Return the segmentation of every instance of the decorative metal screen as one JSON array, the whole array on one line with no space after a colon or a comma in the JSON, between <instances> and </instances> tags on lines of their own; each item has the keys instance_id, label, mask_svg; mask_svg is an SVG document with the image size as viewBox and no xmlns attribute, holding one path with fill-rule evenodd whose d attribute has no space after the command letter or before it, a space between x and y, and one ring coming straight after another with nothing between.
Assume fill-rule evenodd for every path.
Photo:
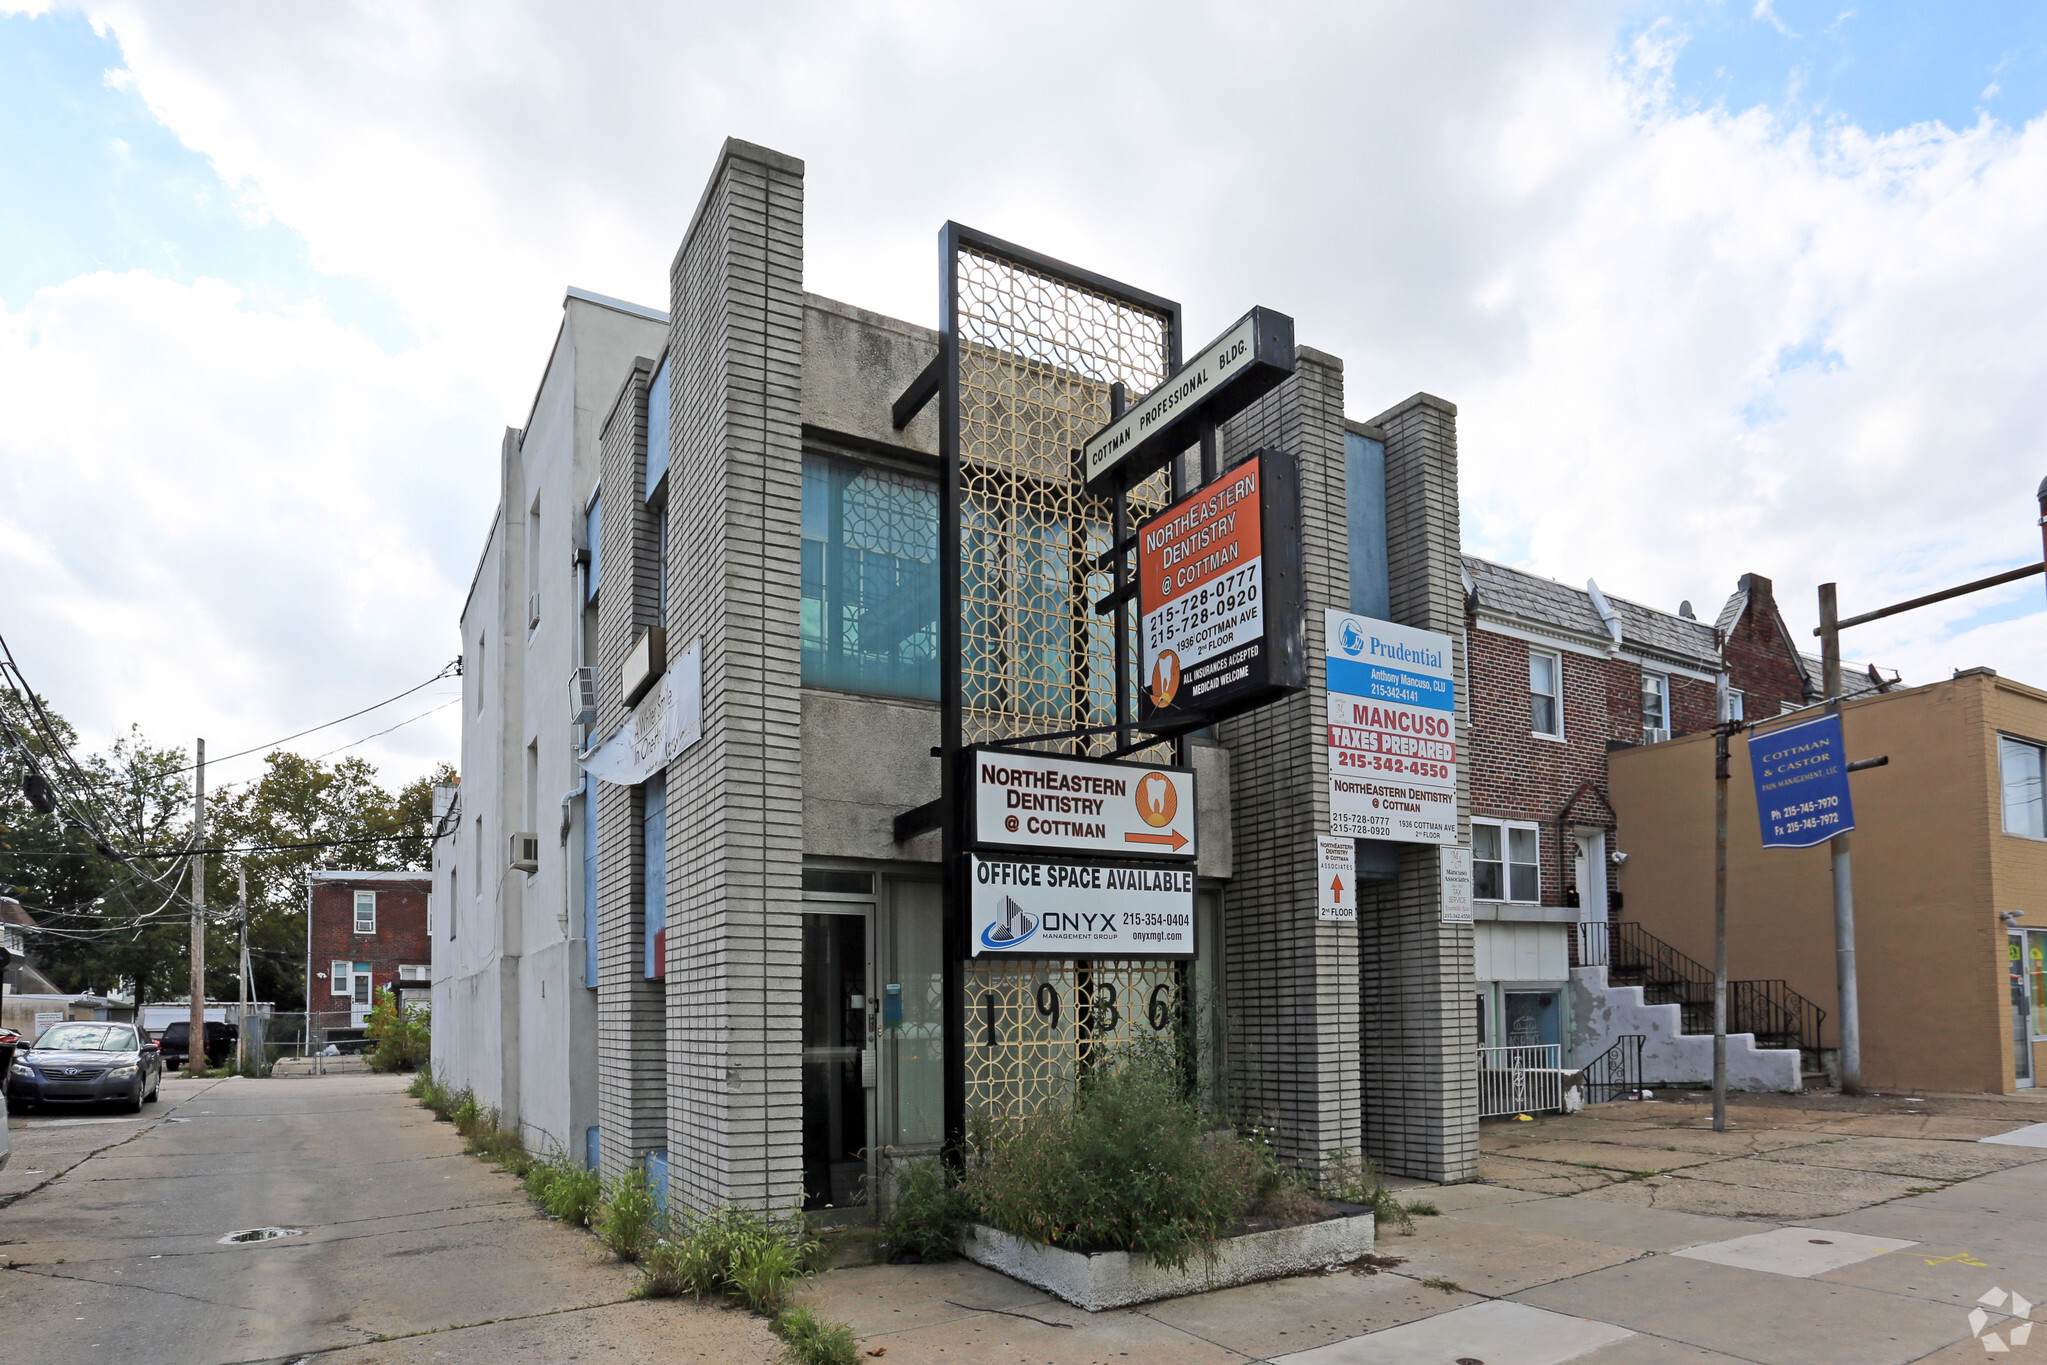
<instances>
[{"instance_id":1,"label":"decorative metal screen","mask_svg":"<svg viewBox=\"0 0 2047 1365\"><path fill-rule=\"evenodd\" d=\"M1111 571L1094 563L1110 545L1111 500L1085 494L1074 455L1086 438L1109 420L1109 387L1120 380L1135 397L1162 383L1169 370L1171 319L1011 261L963 247L957 261L962 561L961 601L963 733L966 742L1114 722L1114 618L1094 615L1092 604L1112 591ZM1163 470L1129 494L1133 523L1168 502L1168 477ZM1115 748L1112 731L1043 746L1085 755Z\"/></svg>"},{"instance_id":2,"label":"decorative metal screen","mask_svg":"<svg viewBox=\"0 0 2047 1365\"><path fill-rule=\"evenodd\" d=\"M1116 749L1116 619L1093 610L1114 588L1112 569L1096 565L1112 538L1112 499L1086 494L1076 456L1084 440L1110 419L1110 385L1121 382L1134 400L1167 378L1175 355L1175 316L963 240L954 259L960 528L960 737L963 744L1098 727L1094 733L1030 743L1034 750L1100 756ZM965 1023L961 1062L966 1110L1020 1116L1066 1100L1083 1070L1115 1064L1116 1054L1141 1038L1176 1038L1181 1025L1185 969L1172 962L1000 958L968 959L962 991ZM1162 470L1127 494L1132 526L1170 501L1169 475ZM1136 687L1135 632L1130 632L1124 677Z\"/></svg>"}]
</instances>

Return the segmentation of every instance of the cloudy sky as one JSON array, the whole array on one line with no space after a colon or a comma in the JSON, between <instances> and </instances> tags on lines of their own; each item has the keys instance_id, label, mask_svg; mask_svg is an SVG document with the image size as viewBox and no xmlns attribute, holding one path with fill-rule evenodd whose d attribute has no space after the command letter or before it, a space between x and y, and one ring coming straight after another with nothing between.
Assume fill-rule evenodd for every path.
<instances>
[{"instance_id":1,"label":"cloudy sky","mask_svg":"<svg viewBox=\"0 0 2047 1365\"><path fill-rule=\"evenodd\" d=\"M1459 403L1467 549L1668 609L1687 597L1709 617L1745 570L1773 577L1796 630L1811 628L1814 584L1836 578L1849 613L2039 558L2034 492L2047 458L2047 9L2028 3L1941 6L1774 0L1649 4L777 4L53 4L0 0L0 627L32 682L96 742L137 721L153 736L230 752L336 716L426 679L458 651L455 623L494 503L498 433L523 421L569 284L663 306L665 269L723 136L737 134L807 161L807 287L911 320L935 320L936 229L951 217L1186 301L1192 334L1213 333L1254 302L1293 313L1302 341L1346 357L1349 412L1364 419L1419 388ZM2047 686L2039 580L1854 632L1848 649L1923 682L1978 663ZM316 754L427 713L355 749L402 777L455 752L445 683L294 747Z\"/></svg>"}]
</instances>

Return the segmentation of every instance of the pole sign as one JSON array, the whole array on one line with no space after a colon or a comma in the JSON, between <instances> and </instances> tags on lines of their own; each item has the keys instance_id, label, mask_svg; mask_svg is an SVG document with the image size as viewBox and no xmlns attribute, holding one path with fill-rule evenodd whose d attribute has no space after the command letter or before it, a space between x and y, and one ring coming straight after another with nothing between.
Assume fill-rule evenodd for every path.
<instances>
[{"instance_id":1,"label":"pole sign","mask_svg":"<svg viewBox=\"0 0 2047 1365\"><path fill-rule=\"evenodd\" d=\"M1356 847L1354 839L1317 836L1318 919L1322 921L1353 922L1357 919Z\"/></svg>"},{"instance_id":2,"label":"pole sign","mask_svg":"<svg viewBox=\"0 0 2047 1365\"><path fill-rule=\"evenodd\" d=\"M1049 958L1193 958L1195 873L1192 867L1133 867L1094 860L1046 862L969 853L970 945L972 956L1006 955Z\"/></svg>"},{"instance_id":3,"label":"pole sign","mask_svg":"<svg viewBox=\"0 0 2047 1365\"><path fill-rule=\"evenodd\" d=\"M1254 308L1170 377L1083 443L1082 451L1083 476L1089 493L1100 494L1137 484L1196 442L1203 421L1220 423L1240 413L1294 372L1296 364L1293 319L1263 307Z\"/></svg>"},{"instance_id":4,"label":"pole sign","mask_svg":"<svg viewBox=\"0 0 2047 1365\"><path fill-rule=\"evenodd\" d=\"M1763 847L1808 848L1854 828L1842 729L1838 713L1830 713L1797 724L1750 735L1749 746Z\"/></svg>"},{"instance_id":5,"label":"pole sign","mask_svg":"<svg viewBox=\"0 0 2047 1365\"><path fill-rule=\"evenodd\" d=\"M1326 612L1327 734L1332 834L1442 845L1458 844L1455 720L1456 692L1451 637L1331 609Z\"/></svg>"},{"instance_id":6,"label":"pole sign","mask_svg":"<svg viewBox=\"0 0 2047 1365\"><path fill-rule=\"evenodd\" d=\"M972 771L964 787L973 803L967 827L977 847L1194 861L1198 853L1198 827L1194 772L1190 769L1124 762L1079 760L976 746L965 754Z\"/></svg>"},{"instance_id":7,"label":"pole sign","mask_svg":"<svg viewBox=\"0 0 2047 1365\"><path fill-rule=\"evenodd\" d=\"M1264 449L1140 526L1138 533L1138 592L1141 677L1139 725L1208 724L1260 706L1305 686L1306 652L1301 596L1301 546L1297 460L1284 452Z\"/></svg>"}]
</instances>

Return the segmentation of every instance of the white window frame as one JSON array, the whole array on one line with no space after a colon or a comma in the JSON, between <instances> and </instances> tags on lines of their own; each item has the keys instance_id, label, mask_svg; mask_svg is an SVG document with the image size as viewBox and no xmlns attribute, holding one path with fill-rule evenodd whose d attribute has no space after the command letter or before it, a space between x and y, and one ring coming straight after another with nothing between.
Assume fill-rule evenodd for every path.
<instances>
[{"instance_id":1,"label":"white window frame","mask_svg":"<svg viewBox=\"0 0 2047 1365\"><path fill-rule=\"evenodd\" d=\"M1725 691L1725 699L1723 703L1721 720L1725 722L1732 721L1739 722L1745 720L1745 694L1742 689L1729 687Z\"/></svg>"},{"instance_id":2,"label":"white window frame","mask_svg":"<svg viewBox=\"0 0 2047 1365\"><path fill-rule=\"evenodd\" d=\"M352 930L354 934L361 936L374 936L376 932L377 913L376 909L377 893L373 890L356 890L353 894L353 909ZM365 904L368 908L368 929L363 928Z\"/></svg>"},{"instance_id":3,"label":"white window frame","mask_svg":"<svg viewBox=\"0 0 2047 1365\"><path fill-rule=\"evenodd\" d=\"M352 961L330 961L330 991L331 995L352 997L353 992L352 979Z\"/></svg>"},{"instance_id":4,"label":"white window frame","mask_svg":"<svg viewBox=\"0 0 2047 1365\"><path fill-rule=\"evenodd\" d=\"M1531 648L1529 652L1531 677L1529 683L1531 736L1559 742L1565 742L1565 721L1562 688L1563 657L1560 652ZM1534 698L1546 695L1552 700L1555 724L1554 731L1544 731L1534 726ZM1534 688L1533 672L1534 660L1539 657L1548 659L1551 664L1553 692L1546 694L1538 692Z\"/></svg>"},{"instance_id":5,"label":"white window frame","mask_svg":"<svg viewBox=\"0 0 2047 1365\"><path fill-rule=\"evenodd\" d=\"M1485 897L1486 903L1536 905L1541 904L1542 831L1537 822L1479 817L1473 817L1474 832L1480 825L1495 828L1499 831L1501 857L1497 861L1501 869L1501 889L1504 894L1499 898ZM1518 863L1511 858L1511 843L1509 831L1524 830L1530 833L1534 842L1536 857L1533 863ZM1531 898L1521 899L1513 897L1512 870L1515 866L1534 867L1535 895ZM1473 833L1474 874L1479 861L1477 857L1478 839Z\"/></svg>"},{"instance_id":6,"label":"white window frame","mask_svg":"<svg viewBox=\"0 0 2047 1365\"><path fill-rule=\"evenodd\" d=\"M2036 841L2047 839L2047 833L2035 834L2011 828L2011 810L2005 803L2006 789L2004 774L2004 754L2007 745L2030 749L2040 755L2043 777L2047 777L2047 746L2037 741L2009 734L1999 734L1998 754L2000 813L2000 828L2007 836Z\"/></svg>"},{"instance_id":7,"label":"white window frame","mask_svg":"<svg viewBox=\"0 0 2047 1365\"><path fill-rule=\"evenodd\" d=\"M1642 739L1645 744L1669 740L1672 732L1671 719L1671 695L1670 678L1668 674L1645 669L1641 673L1641 694L1645 697L1650 694L1652 682L1659 684L1658 691L1661 700L1662 722L1661 727L1653 727L1649 724L1646 709L1642 719Z\"/></svg>"}]
</instances>

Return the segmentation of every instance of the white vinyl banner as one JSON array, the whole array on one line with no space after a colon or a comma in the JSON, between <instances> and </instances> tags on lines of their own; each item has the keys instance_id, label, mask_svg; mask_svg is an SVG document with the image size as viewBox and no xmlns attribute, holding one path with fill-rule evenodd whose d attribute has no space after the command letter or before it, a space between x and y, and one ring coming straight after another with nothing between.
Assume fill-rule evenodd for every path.
<instances>
[{"instance_id":1,"label":"white vinyl banner","mask_svg":"<svg viewBox=\"0 0 2047 1365\"><path fill-rule=\"evenodd\" d=\"M701 638L671 662L663 675L610 737L582 758L583 768L603 781L619 785L639 785L675 759L701 736Z\"/></svg>"},{"instance_id":2,"label":"white vinyl banner","mask_svg":"<svg viewBox=\"0 0 2047 1365\"><path fill-rule=\"evenodd\" d=\"M1034 957L1193 957L1195 872L1192 868L1134 868L1082 862L1037 862L969 854L972 955L1006 954Z\"/></svg>"},{"instance_id":3,"label":"white vinyl banner","mask_svg":"<svg viewBox=\"0 0 2047 1365\"><path fill-rule=\"evenodd\" d=\"M1330 609L1326 614L1327 734L1333 835L1446 845L1457 844L1455 691L1450 637Z\"/></svg>"}]
</instances>

